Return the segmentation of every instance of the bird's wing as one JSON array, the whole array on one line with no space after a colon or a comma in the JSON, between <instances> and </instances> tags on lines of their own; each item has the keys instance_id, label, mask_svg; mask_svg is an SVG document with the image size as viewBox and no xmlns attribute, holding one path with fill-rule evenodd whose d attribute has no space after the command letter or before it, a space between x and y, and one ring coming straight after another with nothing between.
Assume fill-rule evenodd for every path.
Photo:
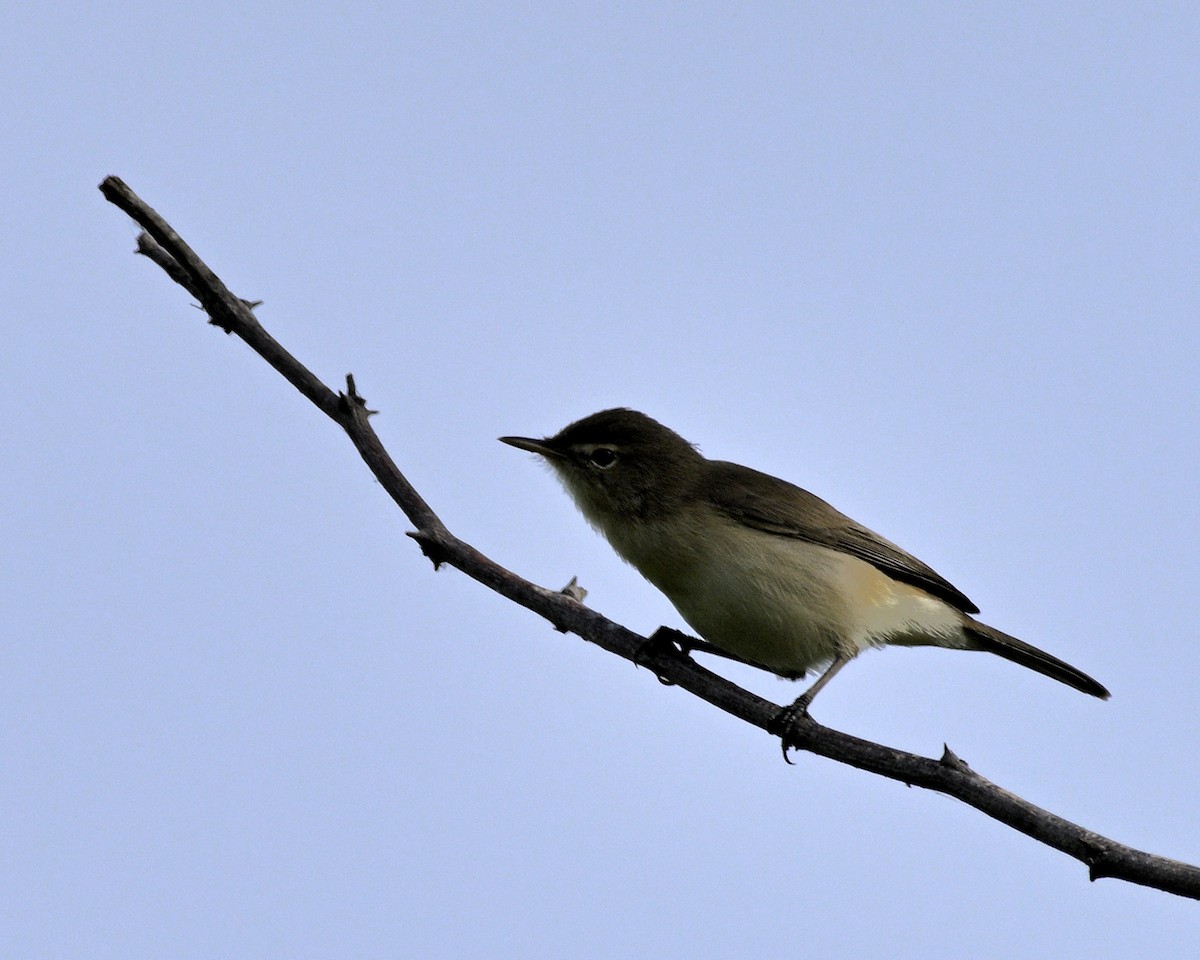
<instances>
[{"instance_id":1,"label":"bird's wing","mask_svg":"<svg viewBox=\"0 0 1200 960\"><path fill-rule=\"evenodd\" d=\"M926 564L876 533L849 518L815 495L783 480L751 469L720 461L710 461L704 492L700 492L718 511L738 522L765 532L821 545L862 559L894 579L917 587L969 614L978 612L978 607L965 595Z\"/></svg>"}]
</instances>

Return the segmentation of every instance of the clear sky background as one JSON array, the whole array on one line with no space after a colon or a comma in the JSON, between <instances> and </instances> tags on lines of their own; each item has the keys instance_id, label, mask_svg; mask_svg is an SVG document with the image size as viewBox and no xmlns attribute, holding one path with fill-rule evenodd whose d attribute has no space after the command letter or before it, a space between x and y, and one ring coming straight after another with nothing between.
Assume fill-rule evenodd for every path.
<instances>
[{"instance_id":1,"label":"clear sky background","mask_svg":"<svg viewBox=\"0 0 1200 960\"><path fill-rule=\"evenodd\" d=\"M683 621L587 527L546 470L496 436L545 433L607 405L642 408L717 457L748 463L806 486L926 560L983 606L985 619L1078 665L1113 689L1106 704L979 653L891 650L862 656L816 701L815 716L842 730L934 756L947 743L989 779L1099 832L1157 853L1200 862L1197 440L1200 283L1200 6L1179 4L156 4L135 2L13 7L0 34L4 429L0 675L0 954L7 958L612 957L1195 957L1200 904L1114 881L1089 884L1082 866L950 800L804 755L785 767L776 742L504 601L451 570L434 573L344 437L238 341L221 335L149 261L131 256L135 230L95 189L115 172L157 207L288 347L334 387L352 370L396 459L454 531L510 568L554 588L578 574L596 608L639 631ZM781 702L798 687L721 663L716 668Z\"/></svg>"}]
</instances>

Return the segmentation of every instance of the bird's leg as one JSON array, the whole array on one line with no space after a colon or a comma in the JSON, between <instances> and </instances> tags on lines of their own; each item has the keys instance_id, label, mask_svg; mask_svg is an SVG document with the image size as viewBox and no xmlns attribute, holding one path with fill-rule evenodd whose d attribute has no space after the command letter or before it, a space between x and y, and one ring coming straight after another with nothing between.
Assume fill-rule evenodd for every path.
<instances>
[{"instance_id":1,"label":"bird's leg","mask_svg":"<svg viewBox=\"0 0 1200 960\"><path fill-rule=\"evenodd\" d=\"M684 655L689 655L695 651L715 656L779 675L784 679L795 680L803 677L805 673L784 674L755 661L724 650L706 641L666 627L662 627L649 639L654 640L659 634L663 634L665 638L678 645Z\"/></svg>"},{"instance_id":2,"label":"bird's leg","mask_svg":"<svg viewBox=\"0 0 1200 960\"><path fill-rule=\"evenodd\" d=\"M683 632L664 626L660 626L646 640L638 650L639 660L645 655L662 652L681 653L686 656L698 641Z\"/></svg>"},{"instance_id":3,"label":"bird's leg","mask_svg":"<svg viewBox=\"0 0 1200 960\"><path fill-rule=\"evenodd\" d=\"M798 713L805 713L817 693L849 662L850 658L842 655L837 655L825 671L792 705L788 710L794 710Z\"/></svg>"},{"instance_id":4,"label":"bird's leg","mask_svg":"<svg viewBox=\"0 0 1200 960\"><path fill-rule=\"evenodd\" d=\"M782 709L770 723L769 732L780 736L784 758L788 763L788 749L796 744L793 738L794 733L793 728L796 722L807 715L809 706L817 693L849 662L849 657L837 655L829 666L811 686L789 706Z\"/></svg>"},{"instance_id":5,"label":"bird's leg","mask_svg":"<svg viewBox=\"0 0 1200 960\"><path fill-rule=\"evenodd\" d=\"M771 672L778 672L757 662L723 650L702 639L691 636L675 629L661 626L638 648L634 662L643 667L647 658L656 655L681 655L688 658L693 651L709 654ZM804 672L794 674L778 674L786 679L792 680L804 677Z\"/></svg>"}]
</instances>

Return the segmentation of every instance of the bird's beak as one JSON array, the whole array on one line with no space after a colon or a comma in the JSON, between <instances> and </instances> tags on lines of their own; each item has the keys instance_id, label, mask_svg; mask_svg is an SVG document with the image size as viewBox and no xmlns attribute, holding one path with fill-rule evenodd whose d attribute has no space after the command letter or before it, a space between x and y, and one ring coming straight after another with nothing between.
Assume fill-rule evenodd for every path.
<instances>
[{"instance_id":1,"label":"bird's beak","mask_svg":"<svg viewBox=\"0 0 1200 960\"><path fill-rule=\"evenodd\" d=\"M517 448L531 452L550 458L559 459L564 455L548 444L547 440L510 436L497 438L502 442Z\"/></svg>"}]
</instances>

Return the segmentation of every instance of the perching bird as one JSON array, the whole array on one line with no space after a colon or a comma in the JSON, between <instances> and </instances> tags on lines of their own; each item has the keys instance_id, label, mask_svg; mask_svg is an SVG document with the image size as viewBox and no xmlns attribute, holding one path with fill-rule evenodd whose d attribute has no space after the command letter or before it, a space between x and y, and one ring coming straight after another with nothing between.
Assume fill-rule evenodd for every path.
<instances>
[{"instance_id":1,"label":"perching bird","mask_svg":"<svg viewBox=\"0 0 1200 960\"><path fill-rule=\"evenodd\" d=\"M793 707L802 710L844 664L868 647L924 645L991 652L1096 697L1109 698L1108 690L1078 669L1037 648L972 618L979 609L959 590L921 561L794 484L734 463L708 460L679 435L641 412L620 408L595 413L544 439L502 437L503 442L544 456L589 522L606 537L614 549L666 595L687 623L716 651L792 679L827 663L826 670Z\"/></svg>"}]
</instances>

